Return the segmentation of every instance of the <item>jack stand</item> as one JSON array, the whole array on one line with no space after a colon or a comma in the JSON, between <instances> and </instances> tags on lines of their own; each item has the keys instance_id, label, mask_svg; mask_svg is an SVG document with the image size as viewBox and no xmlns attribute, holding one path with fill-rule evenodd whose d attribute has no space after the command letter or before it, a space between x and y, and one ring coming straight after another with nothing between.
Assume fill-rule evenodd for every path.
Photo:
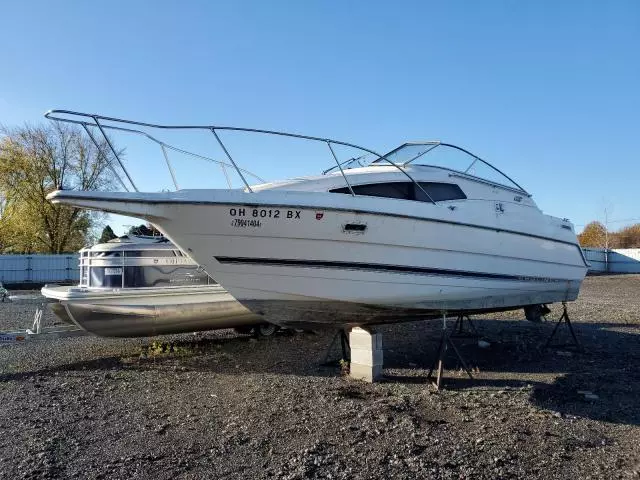
<instances>
[{"instance_id":1,"label":"jack stand","mask_svg":"<svg viewBox=\"0 0 640 480\"><path fill-rule=\"evenodd\" d=\"M440 389L444 360L449 346L452 348L461 364L465 370L470 379L474 379L471 372L459 351L451 339L450 335L447 328L447 321L446 312L443 312L443 321L442 332L438 348L438 355L431 367L431 368L427 376L428 381L432 378L432 374L437 364L437 376L435 382L431 382L434 387L438 390Z\"/></svg>"},{"instance_id":2,"label":"jack stand","mask_svg":"<svg viewBox=\"0 0 640 480\"><path fill-rule=\"evenodd\" d=\"M27 334L40 334L42 330L42 320L43 312L46 304L41 304L37 309L35 314L33 324L31 329L27 329Z\"/></svg>"},{"instance_id":3,"label":"jack stand","mask_svg":"<svg viewBox=\"0 0 640 480\"><path fill-rule=\"evenodd\" d=\"M340 329L335 333L327 350L324 360L322 364L326 366L333 365L339 362L335 360L330 361L329 357L332 351L333 347L339 337L340 341L342 355L341 360L350 361L350 348L348 336L344 329Z\"/></svg>"},{"instance_id":4,"label":"jack stand","mask_svg":"<svg viewBox=\"0 0 640 480\"><path fill-rule=\"evenodd\" d=\"M453 338L476 338L481 337L475 325L469 316L464 314L459 314L456 319L451 336ZM468 328L465 329L465 318L468 325Z\"/></svg>"},{"instance_id":5,"label":"jack stand","mask_svg":"<svg viewBox=\"0 0 640 480\"><path fill-rule=\"evenodd\" d=\"M579 352L583 351L583 347L578 340L571 323L568 313L566 302L562 302L563 306L563 312L561 316L557 322L553 331L547 340L544 346L545 349L550 348L573 348ZM563 344L551 344L551 342L563 321L567 324L570 333L573 339L573 343Z\"/></svg>"}]
</instances>

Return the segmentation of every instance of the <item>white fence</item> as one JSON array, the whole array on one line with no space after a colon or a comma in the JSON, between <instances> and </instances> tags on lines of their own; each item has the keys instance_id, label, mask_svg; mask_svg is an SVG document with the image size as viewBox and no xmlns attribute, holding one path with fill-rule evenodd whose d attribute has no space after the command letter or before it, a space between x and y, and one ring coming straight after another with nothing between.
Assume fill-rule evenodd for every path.
<instances>
[{"instance_id":1,"label":"white fence","mask_svg":"<svg viewBox=\"0 0 640 480\"><path fill-rule=\"evenodd\" d=\"M79 279L79 254L33 254L31 255L0 255L0 282L7 285L16 284L41 283L68 282L78 283Z\"/></svg>"},{"instance_id":2,"label":"white fence","mask_svg":"<svg viewBox=\"0 0 640 480\"><path fill-rule=\"evenodd\" d=\"M591 265L589 272L624 273L640 273L640 249L611 249L607 251L604 249L598 249L586 248L584 250L586 259Z\"/></svg>"}]
</instances>

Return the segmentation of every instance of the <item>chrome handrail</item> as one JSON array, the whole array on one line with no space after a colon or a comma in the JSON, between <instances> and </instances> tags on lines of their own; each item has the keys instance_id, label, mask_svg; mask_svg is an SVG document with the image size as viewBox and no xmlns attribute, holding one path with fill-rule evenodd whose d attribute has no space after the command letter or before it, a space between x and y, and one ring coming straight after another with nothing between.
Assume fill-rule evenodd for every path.
<instances>
[{"instance_id":1,"label":"chrome handrail","mask_svg":"<svg viewBox=\"0 0 640 480\"><path fill-rule=\"evenodd\" d=\"M394 153L397 149L383 155L363 146L324 137L318 137L271 130L213 125L163 125L66 110L56 109L44 113L47 119L82 125L87 131L89 127L97 127L103 135L107 143L134 190L138 191L129 174L106 135L105 129L118 130L143 135L160 145L175 186L179 187L165 149L170 149L185 154L215 162L221 166L229 185L230 183L225 167L233 167L249 192L254 192L246 179L244 174L250 175L264 183L260 177L238 166L220 137L217 131L229 131L266 134L326 143L338 168L341 173L352 196L356 195L333 148L336 145L357 149L377 157L372 163L385 162L396 168L406 176L429 199L432 204L437 204L425 190L406 170L406 166L421 156L419 155L402 164L395 163L387 157ZM231 163L227 163L180 149L155 138L143 131L109 124L109 122L131 125L141 127L168 130L208 130L213 134L225 155ZM434 145L431 149L441 145L453 147L470 155L505 177L520 189L523 193L528 195L526 191L505 174L487 162L465 150L454 145L434 141L414 144ZM96 145L95 139L90 135Z\"/></svg>"},{"instance_id":2,"label":"chrome handrail","mask_svg":"<svg viewBox=\"0 0 640 480\"><path fill-rule=\"evenodd\" d=\"M357 162L360 167L366 166L359 162L362 159L368 155L369 154L365 154L360 156L350 158L344 161L340 162L340 165L344 167L344 166L349 164L353 162ZM337 168L337 166L333 166L323 171L322 170L322 175L325 175L331 172ZM351 168L349 165L347 168Z\"/></svg>"},{"instance_id":3,"label":"chrome handrail","mask_svg":"<svg viewBox=\"0 0 640 480\"><path fill-rule=\"evenodd\" d=\"M94 117L91 115L62 110L51 110L45 113L45 118L52 120L81 125L98 150L99 154L105 155L99 144L89 128L98 126L103 136L107 142L120 167L121 167L134 190L138 191L123 163L105 134L104 129L119 131L143 136L160 146L175 187L179 189L175 173L166 151L167 149L190 156L211 162L219 165L222 169L230 189L231 183L226 171L226 167L236 167L225 162L184 150L164 142L141 130L120 127L113 125L105 125L99 123L100 116L95 116L94 123L66 118L60 118L51 116L51 114L58 113L88 117ZM109 161L108 165L125 190L130 191ZM254 178L263 184L265 180L253 173L239 167L239 170ZM122 120L123 123L133 123L129 121Z\"/></svg>"}]
</instances>

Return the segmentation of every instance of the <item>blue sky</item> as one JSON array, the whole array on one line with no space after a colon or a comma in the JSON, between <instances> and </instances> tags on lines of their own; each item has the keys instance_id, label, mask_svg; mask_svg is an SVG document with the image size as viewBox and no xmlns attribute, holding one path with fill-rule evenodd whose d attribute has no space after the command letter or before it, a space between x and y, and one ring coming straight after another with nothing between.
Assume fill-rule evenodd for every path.
<instances>
[{"instance_id":1,"label":"blue sky","mask_svg":"<svg viewBox=\"0 0 640 480\"><path fill-rule=\"evenodd\" d=\"M246 2L173 1L43 2L10 0L3 5L0 39L0 123L11 125L41 121L45 109L64 108L162 123L201 123L285 130L352 141L383 152L407 140L437 139L461 145L495 164L527 189L546 213L572 219L579 227L593 219L603 219L606 207L617 228L640 219L640 153L637 143L640 132L640 2L550 1L422 2L294 1ZM241 164L270 179L317 173L330 164L330 157L301 159L290 154L277 158L272 144L233 144ZM139 168L149 189L161 164L131 148L126 157ZM220 184L194 164L185 162L179 177L203 187ZM121 223L136 223L114 218L117 232ZM193 141L204 149L208 140Z\"/></svg>"}]
</instances>

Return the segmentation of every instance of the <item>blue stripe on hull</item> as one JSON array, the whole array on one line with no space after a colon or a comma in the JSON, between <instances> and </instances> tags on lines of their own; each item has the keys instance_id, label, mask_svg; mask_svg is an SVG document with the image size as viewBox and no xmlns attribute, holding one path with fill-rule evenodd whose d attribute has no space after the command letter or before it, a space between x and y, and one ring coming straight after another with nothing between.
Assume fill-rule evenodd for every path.
<instances>
[{"instance_id":1,"label":"blue stripe on hull","mask_svg":"<svg viewBox=\"0 0 640 480\"><path fill-rule=\"evenodd\" d=\"M230 264L276 266L316 268L369 271L431 276L442 276L496 280L523 281L545 283L556 283L570 281L567 279L503 274L424 267L409 266L403 265L375 264L368 263L312 260L283 259L240 257L215 257L220 264Z\"/></svg>"}]
</instances>

